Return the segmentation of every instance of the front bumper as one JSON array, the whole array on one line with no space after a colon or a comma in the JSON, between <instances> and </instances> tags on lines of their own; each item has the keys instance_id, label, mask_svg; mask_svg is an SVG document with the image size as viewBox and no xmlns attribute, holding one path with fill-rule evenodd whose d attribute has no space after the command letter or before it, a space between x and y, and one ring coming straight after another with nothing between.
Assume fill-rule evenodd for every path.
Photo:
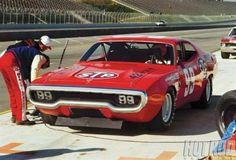
<instances>
[{"instance_id":1,"label":"front bumper","mask_svg":"<svg viewBox=\"0 0 236 160\"><path fill-rule=\"evenodd\" d=\"M136 113L143 109L143 108L147 103L147 94L142 91L133 90L119 89L108 89L100 88L80 87L72 87L52 86L48 86L35 85L27 87L27 96L30 102L38 108L53 110L57 109L61 106L70 106L74 108L76 107L81 108L103 109L105 108L110 110L115 113ZM31 91L60 91L66 94L66 92L92 93L112 94L123 95L127 95L140 96L141 100L139 104L135 106L131 107L118 107L113 104L106 101L107 102L96 102L88 100L81 100L78 98L77 100L73 99L59 99L55 102L50 103L46 103L35 101L32 97Z\"/></svg>"},{"instance_id":2,"label":"front bumper","mask_svg":"<svg viewBox=\"0 0 236 160\"><path fill-rule=\"evenodd\" d=\"M221 48L221 52L228 53L236 53L236 46L222 46Z\"/></svg>"}]
</instances>

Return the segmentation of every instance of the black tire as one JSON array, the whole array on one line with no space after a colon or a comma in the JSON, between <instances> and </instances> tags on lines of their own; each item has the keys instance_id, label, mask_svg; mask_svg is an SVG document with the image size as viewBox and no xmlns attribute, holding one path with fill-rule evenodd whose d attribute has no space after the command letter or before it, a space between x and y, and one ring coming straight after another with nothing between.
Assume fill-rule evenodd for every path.
<instances>
[{"instance_id":1,"label":"black tire","mask_svg":"<svg viewBox=\"0 0 236 160\"><path fill-rule=\"evenodd\" d=\"M210 76L208 79L204 90L199 101L193 102L191 102L191 106L194 108L200 108L204 109L208 107L209 107L210 102L211 104L212 94L212 89L213 91L212 84L212 79Z\"/></svg>"},{"instance_id":2,"label":"black tire","mask_svg":"<svg viewBox=\"0 0 236 160\"><path fill-rule=\"evenodd\" d=\"M47 124L51 125L55 125L57 118L56 116L46 114L42 113L40 113L41 117L42 117L42 121Z\"/></svg>"},{"instance_id":3,"label":"black tire","mask_svg":"<svg viewBox=\"0 0 236 160\"><path fill-rule=\"evenodd\" d=\"M175 112L175 92L173 88L169 88L165 96L165 98L164 102L160 111L152 120L148 125L148 129L152 131L164 131L168 129L171 125L174 118ZM167 110L169 110L168 115L163 115L165 111L163 107L166 105L168 105L168 99L170 104L169 106L172 107Z\"/></svg>"},{"instance_id":4,"label":"black tire","mask_svg":"<svg viewBox=\"0 0 236 160\"><path fill-rule=\"evenodd\" d=\"M230 122L232 122L235 118L236 120L236 90L231 90L233 91L226 92L219 100L216 107L216 115L217 129L220 136L222 137Z\"/></svg>"},{"instance_id":5,"label":"black tire","mask_svg":"<svg viewBox=\"0 0 236 160\"><path fill-rule=\"evenodd\" d=\"M229 53L221 52L221 57L224 59L229 59L230 55Z\"/></svg>"}]
</instances>

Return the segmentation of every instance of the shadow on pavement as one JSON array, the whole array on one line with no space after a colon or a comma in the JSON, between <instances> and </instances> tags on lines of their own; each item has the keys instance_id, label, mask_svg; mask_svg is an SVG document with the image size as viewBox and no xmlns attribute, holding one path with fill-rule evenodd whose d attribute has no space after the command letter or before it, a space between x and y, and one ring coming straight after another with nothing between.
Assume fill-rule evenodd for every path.
<instances>
[{"instance_id":1,"label":"shadow on pavement","mask_svg":"<svg viewBox=\"0 0 236 160\"><path fill-rule=\"evenodd\" d=\"M86 152L97 151L104 151L107 149L103 148L89 148L85 149L80 149L76 150L66 149L49 149L41 150L29 151L21 152L13 154L6 155L0 156L0 160L15 160L13 159L22 160L37 159L41 158L54 157L56 156L74 152L77 153L81 152L81 156L83 152L83 154L86 154Z\"/></svg>"},{"instance_id":2,"label":"shadow on pavement","mask_svg":"<svg viewBox=\"0 0 236 160\"><path fill-rule=\"evenodd\" d=\"M106 135L116 135L131 136L135 136L144 134L159 135L174 135L178 136L195 135L205 134L216 131L215 113L215 109L218 99L219 101L220 96L214 96L213 95L211 104L208 109L207 107L206 109L201 109L193 108L189 105L184 106L184 108L177 110L176 113L174 121L172 124L172 127L168 130L163 132L153 131L148 131L146 127L142 124L137 124L133 123L124 129L117 129L97 128L75 127L71 127L69 128L76 130L72 133L76 134L77 133L90 133Z\"/></svg>"}]
</instances>

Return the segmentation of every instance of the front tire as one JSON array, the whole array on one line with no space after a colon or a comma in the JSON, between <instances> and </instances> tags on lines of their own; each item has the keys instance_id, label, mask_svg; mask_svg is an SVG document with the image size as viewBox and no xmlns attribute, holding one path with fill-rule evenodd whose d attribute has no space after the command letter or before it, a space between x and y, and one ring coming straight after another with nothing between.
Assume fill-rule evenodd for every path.
<instances>
[{"instance_id":1,"label":"front tire","mask_svg":"<svg viewBox=\"0 0 236 160\"><path fill-rule=\"evenodd\" d=\"M225 52L221 52L221 57L224 59L229 59L230 55L230 54Z\"/></svg>"},{"instance_id":2,"label":"front tire","mask_svg":"<svg viewBox=\"0 0 236 160\"><path fill-rule=\"evenodd\" d=\"M154 131L162 131L166 130L170 127L174 117L175 111L175 92L173 88L169 88L166 94L165 93L165 98L161 109L159 113L157 114L149 124L148 126L149 130Z\"/></svg>"},{"instance_id":3,"label":"front tire","mask_svg":"<svg viewBox=\"0 0 236 160\"><path fill-rule=\"evenodd\" d=\"M191 102L191 106L194 108L201 108L203 109L208 107L211 102L212 96L212 79L210 76L207 80L207 81L204 91L201 96L200 100L195 102Z\"/></svg>"},{"instance_id":4,"label":"front tire","mask_svg":"<svg viewBox=\"0 0 236 160\"><path fill-rule=\"evenodd\" d=\"M232 121L236 119L236 90L234 90L226 93L221 97L217 104L216 109L216 115L217 129L220 136L222 137L228 126Z\"/></svg>"}]
</instances>

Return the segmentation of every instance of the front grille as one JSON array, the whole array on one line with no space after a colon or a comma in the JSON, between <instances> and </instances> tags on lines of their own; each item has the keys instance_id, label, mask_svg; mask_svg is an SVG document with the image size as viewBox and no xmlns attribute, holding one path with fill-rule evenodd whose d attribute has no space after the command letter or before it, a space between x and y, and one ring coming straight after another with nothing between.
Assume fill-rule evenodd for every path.
<instances>
[{"instance_id":1,"label":"front grille","mask_svg":"<svg viewBox=\"0 0 236 160\"><path fill-rule=\"evenodd\" d=\"M33 101L47 104L54 103L60 100L77 101L97 102L106 102L112 104L113 106L120 107L134 107L138 106L141 102L141 96L137 95L132 95L116 94L100 93L82 92L58 91L54 91L46 90L48 91L38 90L31 90L30 92L30 96ZM130 96L132 99L132 101L129 100ZM121 95L123 99L121 101ZM126 98L127 96L127 100Z\"/></svg>"},{"instance_id":2,"label":"front grille","mask_svg":"<svg viewBox=\"0 0 236 160\"><path fill-rule=\"evenodd\" d=\"M225 46L228 47L232 46L236 46L236 43L226 43Z\"/></svg>"}]
</instances>

